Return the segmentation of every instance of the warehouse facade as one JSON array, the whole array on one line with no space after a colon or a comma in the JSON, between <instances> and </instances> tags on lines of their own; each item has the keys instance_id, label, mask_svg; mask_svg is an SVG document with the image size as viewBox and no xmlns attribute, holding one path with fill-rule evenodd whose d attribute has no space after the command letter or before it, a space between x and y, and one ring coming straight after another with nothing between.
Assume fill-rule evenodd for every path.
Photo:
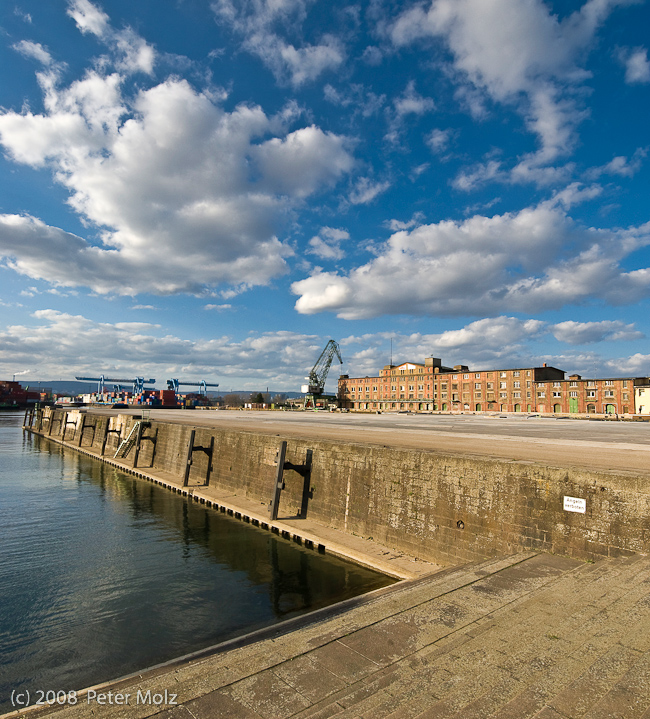
<instances>
[{"instance_id":1,"label":"warehouse facade","mask_svg":"<svg viewBox=\"0 0 650 719\"><path fill-rule=\"evenodd\" d=\"M339 403L342 408L359 411L486 412L532 412L546 414L604 414L615 415L636 413L635 402L635 386L648 385L648 378L632 378L585 379L576 374L567 377L563 370L549 366L483 370L471 370L465 365L443 366L439 358L429 357L423 363L405 362L398 365L386 365L376 377L352 377L341 375L338 389Z\"/></svg>"}]
</instances>

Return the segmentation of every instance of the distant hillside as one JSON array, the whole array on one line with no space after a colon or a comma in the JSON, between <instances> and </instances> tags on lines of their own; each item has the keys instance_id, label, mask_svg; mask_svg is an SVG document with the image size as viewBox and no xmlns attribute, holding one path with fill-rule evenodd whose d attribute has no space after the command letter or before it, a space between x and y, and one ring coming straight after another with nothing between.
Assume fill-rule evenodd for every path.
<instances>
[{"instance_id":1,"label":"distant hillside","mask_svg":"<svg viewBox=\"0 0 650 719\"><path fill-rule=\"evenodd\" d=\"M74 381L66 381L62 380L56 381L49 381L45 380L39 381L33 380L31 381L24 380L20 381L21 387L28 388L31 390L46 389L50 390L54 393L75 395L97 391L97 383L93 383Z\"/></svg>"},{"instance_id":2,"label":"distant hillside","mask_svg":"<svg viewBox=\"0 0 650 719\"><path fill-rule=\"evenodd\" d=\"M28 388L32 390L45 389L51 389L53 393L75 395L87 393L92 393L97 391L97 382L65 381L66 380L50 381L45 380L39 381L34 380L32 381L23 380L19 382L24 388ZM238 394L244 397L248 398L253 391L260 391L264 392L264 390L235 390L230 391L212 392L208 392L208 395L212 397L224 396L227 394ZM284 394L289 398L293 398L303 396L298 392L288 392L269 390L269 394L273 397L277 394ZM112 389L111 384L107 384L105 389ZM188 393L188 390L182 389L182 394Z\"/></svg>"}]
</instances>

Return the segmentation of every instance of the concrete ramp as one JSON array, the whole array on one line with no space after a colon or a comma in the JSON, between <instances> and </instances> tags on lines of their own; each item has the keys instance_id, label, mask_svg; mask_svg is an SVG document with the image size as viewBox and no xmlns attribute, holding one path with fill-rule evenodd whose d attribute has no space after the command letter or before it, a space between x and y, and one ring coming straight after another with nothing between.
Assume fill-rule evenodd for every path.
<instances>
[{"instance_id":1,"label":"concrete ramp","mask_svg":"<svg viewBox=\"0 0 650 719\"><path fill-rule=\"evenodd\" d=\"M583 717L650 717L650 559L639 556L587 564L554 555L527 553L447 570L425 578L398 584L221 646L204 653L95 690L131 695L126 705L101 705L81 694L77 705L57 711L57 719L72 717L143 717L155 715L160 719L281 719L292 716L300 719L408 717L473 719L478 717L560 719ZM175 703L152 703L155 696L169 700L175 694ZM135 701L150 696L150 703Z\"/></svg>"}]
</instances>

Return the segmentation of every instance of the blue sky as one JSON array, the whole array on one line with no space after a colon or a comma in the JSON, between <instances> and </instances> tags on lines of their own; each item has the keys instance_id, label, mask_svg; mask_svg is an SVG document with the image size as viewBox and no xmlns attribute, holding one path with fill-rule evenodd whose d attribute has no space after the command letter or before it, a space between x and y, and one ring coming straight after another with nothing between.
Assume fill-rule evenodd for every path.
<instances>
[{"instance_id":1,"label":"blue sky","mask_svg":"<svg viewBox=\"0 0 650 719\"><path fill-rule=\"evenodd\" d=\"M306 0L105 0L20 0L0 8L0 376L25 380L68 379L79 373L132 375L218 382L222 388L296 390L330 336L342 345L345 371L354 376L373 374L391 358L414 361L431 355L476 369L549 364L588 376L649 375L650 355L647 344L650 283L649 151L650 75L649 3L628 1L448 0L330 4Z\"/></svg>"}]
</instances>

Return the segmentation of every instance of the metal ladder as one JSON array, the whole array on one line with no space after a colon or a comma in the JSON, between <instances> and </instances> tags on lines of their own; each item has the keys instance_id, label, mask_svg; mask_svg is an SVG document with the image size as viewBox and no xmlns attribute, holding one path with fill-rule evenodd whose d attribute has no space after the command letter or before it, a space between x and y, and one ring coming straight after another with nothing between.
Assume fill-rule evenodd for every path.
<instances>
[{"instance_id":1,"label":"metal ladder","mask_svg":"<svg viewBox=\"0 0 650 719\"><path fill-rule=\"evenodd\" d=\"M142 421L137 421L133 426L128 436L121 442L116 451L113 458L125 457L135 444L137 440L138 430L142 423Z\"/></svg>"}]
</instances>

